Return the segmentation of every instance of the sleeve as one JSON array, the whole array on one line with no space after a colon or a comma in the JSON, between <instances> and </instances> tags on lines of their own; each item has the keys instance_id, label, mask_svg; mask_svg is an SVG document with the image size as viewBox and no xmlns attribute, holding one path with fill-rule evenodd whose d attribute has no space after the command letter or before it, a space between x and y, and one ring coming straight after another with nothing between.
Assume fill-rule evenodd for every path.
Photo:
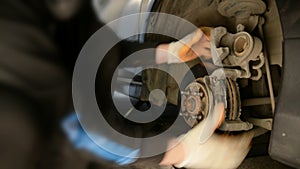
<instances>
[{"instance_id":1,"label":"sleeve","mask_svg":"<svg viewBox=\"0 0 300 169\"><path fill-rule=\"evenodd\" d=\"M139 149L135 149L128 147L108 138L105 136L98 133L88 132L88 135L80 125L79 122L75 113L73 113L68 116L61 122L61 126L63 130L66 134L68 138L74 146L76 148L85 151L89 152L92 155L97 157L108 161L112 161L117 164L120 165L126 165L131 163L135 161L136 157L137 158L139 153ZM89 136L90 135L91 135L99 142L103 143L106 147L104 148L96 144ZM109 149L113 148L117 154L115 154L111 152L105 150L105 148L109 148Z\"/></svg>"}]
</instances>

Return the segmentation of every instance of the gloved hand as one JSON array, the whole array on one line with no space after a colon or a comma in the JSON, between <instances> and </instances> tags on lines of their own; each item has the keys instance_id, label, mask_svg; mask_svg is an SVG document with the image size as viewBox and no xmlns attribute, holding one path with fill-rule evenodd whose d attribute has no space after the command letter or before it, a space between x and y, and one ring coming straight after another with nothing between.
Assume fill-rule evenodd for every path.
<instances>
[{"instance_id":1,"label":"gloved hand","mask_svg":"<svg viewBox=\"0 0 300 169\"><path fill-rule=\"evenodd\" d=\"M168 47L168 61L167 59L168 64L175 63L186 62L194 59L198 57L199 57L206 60L211 58L210 45L209 39L210 37L210 32L211 28L207 27L203 27L196 30L192 33L186 36L180 40L179 41L170 43Z\"/></svg>"},{"instance_id":2,"label":"gloved hand","mask_svg":"<svg viewBox=\"0 0 300 169\"><path fill-rule=\"evenodd\" d=\"M198 168L227 169L237 168L243 160L247 154L250 148L250 143L254 135L254 132L246 132L242 134L238 135L219 134L211 133L206 127L211 125L207 123L214 123L214 129L216 129L221 122L220 119L223 119L224 111L224 104L218 104L214 107L212 119L206 119L192 129L186 134L172 141L173 146L166 154L160 165L174 165L179 168L183 167L188 168ZM217 119L219 122L215 123L216 121Z\"/></svg>"}]
</instances>

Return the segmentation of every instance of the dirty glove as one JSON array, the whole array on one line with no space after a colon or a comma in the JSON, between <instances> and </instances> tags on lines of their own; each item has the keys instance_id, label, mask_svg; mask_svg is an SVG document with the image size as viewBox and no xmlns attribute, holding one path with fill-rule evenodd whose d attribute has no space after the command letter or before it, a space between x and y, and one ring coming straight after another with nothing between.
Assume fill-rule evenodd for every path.
<instances>
[{"instance_id":1,"label":"dirty glove","mask_svg":"<svg viewBox=\"0 0 300 169\"><path fill-rule=\"evenodd\" d=\"M250 143L253 137L253 132L246 132L242 134L238 135L234 135L222 134L211 133L211 124L214 124L212 128L216 129L222 121L221 119L224 119L224 104L217 104L214 108L213 112L213 116L209 119L207 118L188 132L188 133L176 139L176 144L173 140L173 148L168 151L165 156L163 160L160 164L163 165L174 165L179 168L183 167L188 168L195 168L228 169L237 168L240 164L247 154L250 148ZM176 161L172 161L173 157L181 154L182 158Z\"/></svg>"},{"instance_id":2,"label":"dirty glove","mask_svg":"<svg viewBox=\"0 0 300 169\"><path fill-rule=\"evenodd\" d=\"M210 46L209 37L211 28L205 27L198 29L192 33L186 36L180 40L179 41L170 43L168 49L168 64L175 63L186 62L194 59L198 57L199 57L206 60L211 58Z\"/></svg>"}]
</instances>

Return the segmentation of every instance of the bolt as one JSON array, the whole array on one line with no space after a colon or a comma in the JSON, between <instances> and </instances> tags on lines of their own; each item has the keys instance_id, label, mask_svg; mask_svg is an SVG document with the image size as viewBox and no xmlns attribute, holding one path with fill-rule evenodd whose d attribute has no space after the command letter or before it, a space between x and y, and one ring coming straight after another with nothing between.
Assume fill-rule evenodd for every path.
<instances>
[{"instance_id":1,"label":"bolt","mask_svg":"<svg viewBox=\"0 0 300 169\"><path fill-rule=\"evenodd\" d=\"M201 121L203 118L203 116L202 115L198 115L198 116L197 120Z\"/></svg>"},{"instance_id":2,"label":"bolt","mask_svg":"<svg viewBox=\"0 0 300 169\"><path fill-rule=\"evenodd\" d=\"M179 113L180 116L187 116L185 117L189 116L188 113Z\"/></svg>"},{"instance_id":3,"label":"bolt","mask_svg":"<svg viewBox=\"0 0 300 169\"><path fill-rule=\"evenodd\" d=\"M181 94L184 95L189 95L189 92L187 91L181 91Z\"/></svg>"},{"instance_id":4,"label":"bolt","mask_svg":"<svg viewBox=\"0 0 300 169\"><path fill-rule=\"evenodd\" d=\"M196 115L191 116L192 119L198 119L198 116Z\"/></svg>"}]
</instances>

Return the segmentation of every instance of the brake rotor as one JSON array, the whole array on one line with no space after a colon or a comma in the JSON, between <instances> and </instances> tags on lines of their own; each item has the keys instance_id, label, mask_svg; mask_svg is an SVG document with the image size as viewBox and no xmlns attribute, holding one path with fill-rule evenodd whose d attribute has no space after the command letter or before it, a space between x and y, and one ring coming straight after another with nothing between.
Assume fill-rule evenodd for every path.
<instances>
[{"instance_id":1,"label":"brake rotor","mask_svg":"<svg viewBox=\"0 0 300 169\"><path fill-rule=\"evenodd\" d=\"M231 120L235 120L239 119L241 110L241 106L240 95L238 85L236 82L229 78L226 78L227 94L227 98L226 96L227 101L226 118L226 119Z\"/></svg>"},{"instance_id":2,"label":"brake rotor","mask_svg":"<svg viewBox=\"0 0 300 169\"><path fill-rule=\"evenodd\" d=\"M208 95L207 88L203 82L201 77L195 81L189 84L182 93L181 100L181 114L186 122L186 123L192 127L199 123L199 122L207 116L209 109L209 99Z\"/></svg>"}]
</instances>

